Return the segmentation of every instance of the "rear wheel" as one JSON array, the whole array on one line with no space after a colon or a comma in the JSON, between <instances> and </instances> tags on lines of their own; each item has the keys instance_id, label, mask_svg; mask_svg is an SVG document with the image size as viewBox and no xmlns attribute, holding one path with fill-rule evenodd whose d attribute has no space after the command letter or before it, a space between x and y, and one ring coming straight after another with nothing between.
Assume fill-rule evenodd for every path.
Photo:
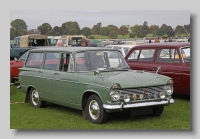
<instances>
[{"instance_id":1,"label":"rear wheel","mask_svg":"<svg viewBox=\"0 0 200 139\"><path fill-rule=\"evenodd\" d=\"M15 79L11 77L13 76L10 75L10 83L15 83Z\"/></svg>"},{"instance_id":2,"label":"rear wheel","mask_svg":"<svg viewBox=\"0 0 200 139\"><path fill-rule=\"evenodd\" d=\"M152 116L156 117L160 116L163 112L164 108L164 106L160 107L158 107L153 109L153 113Z\"/></svg>"},{"instance_id":3,"label":"rear wheel","mask_svg":"<svg viewBox=\"0 0 200 139\"><path fill-rule=\"evenodd\" d=\"M36 89L32 88L30 91L30 101L33 107L40 108L41 107L45 107L46 102L41 100L39 94Z\"/></svg>"},{"instance_id":4,"label":"rear wheel","mask_svg":"<svg viewBox=\"0 0 200 139\"><path fill-rule=\"evenodd\" d=\"M105 122L106 122L107 118L108 118L108 114L107 113L104 109L102 103L100 99L97 95L92 95L88 98L86 106L86 111L87 117L92 123L96 123L101 124Z\"/></svg>"}]
</instances>

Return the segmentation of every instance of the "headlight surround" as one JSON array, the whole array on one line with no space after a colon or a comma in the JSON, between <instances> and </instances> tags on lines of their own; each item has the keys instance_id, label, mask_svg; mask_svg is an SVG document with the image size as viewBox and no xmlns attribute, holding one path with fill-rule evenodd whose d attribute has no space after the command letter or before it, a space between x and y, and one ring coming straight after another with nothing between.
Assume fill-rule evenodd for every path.
<instances>
[{"instance_id":1,"label":"headlight surround","mask_svg":"<svg viewBox=\"0 0 200 139\"><path fill-rule=\"evenodd\" d=\"M114 101L118 101L120 98L120 94L118 90L113 90L110 92L111 100Z\"/></svg>"},{"instance_id":2,"label":"headlight surround","mask_svg":"<svg viewBox=\"0 0 200 139\"><path fill-rule=\"evenodd\" d=\"M160 93L160 98L163 99L167 96L166 95L165 91L164 91Z\"/></svg>"},{"instance_id":3,"label":"headlight surround","mask_svg":"<svg viewBox=\"0 0 200 139\"><path fill-rule=\"evenodd\" d=\"M173 86L164 86L164 89L167 95L172 95L173 91Z\"/></svg>"},{"instance_id":4,"label":"headlight surround","mask_svg":"<svg viewBox=\"0 0 200 139\"><path fill-rule=\"evenodd\" d=\"M121 86L117 83L113 85L112 88L112 89L121 88Z\"/></svg>"},{"instance_id":5,"label":"headlight surround","mask_svg":"<svg viewBox=\"0 0 200 139\"><path fill-rule=\"evenodd\" d=\"M130 95L126 94L124 96L124 100L125 102L129 102L130 100Z\"/></svg>"},{"instance_id":6,"label":"headlight surround","mask_svg":"<svg viewBox=\"0 0 200 139\"><path fill-rule=\"evenodd\" d=\"M168 84L173 84L174 83L172 79L169 79L167 83Z\"/></svg>"}]
</instances>

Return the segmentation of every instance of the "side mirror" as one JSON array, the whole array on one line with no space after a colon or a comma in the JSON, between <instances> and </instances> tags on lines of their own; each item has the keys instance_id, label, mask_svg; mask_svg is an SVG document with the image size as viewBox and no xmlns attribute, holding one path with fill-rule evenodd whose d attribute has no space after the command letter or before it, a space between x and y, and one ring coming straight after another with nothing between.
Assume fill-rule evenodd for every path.
<instances>
[{"instance_id":1,"label":"side mirror","mask_svg":"<svg viewBox=\"0 0 200 139\"><path fill-rule=\"evenodd\" d=\"M161 66L157 67L156 75L158 71L161 71Z\"/></svg>"},{"instance_id":2,"label":"side mirror","mask_svg":"<svg viewBox=\"0 0 200 139\"><path fill-rule=\"evenodd\" d=\"M15 57L14 60L18 60L19 59Z\"/></svg>"}]
</instances>

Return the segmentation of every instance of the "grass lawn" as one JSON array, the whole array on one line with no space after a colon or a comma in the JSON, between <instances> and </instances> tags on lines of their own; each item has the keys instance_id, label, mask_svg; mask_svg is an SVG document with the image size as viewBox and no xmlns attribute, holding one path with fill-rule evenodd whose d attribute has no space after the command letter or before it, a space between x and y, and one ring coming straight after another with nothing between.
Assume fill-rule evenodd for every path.
<instances>
[{"instance_id":1,"label":"grass lawn","mask_svg":"<svg viewBox=\"0 0 200 139\"><path fill-rule=\"evenodd\" d=\"M163 114L159 117L141 116L133 117L129 117L129 115L115 114L111 114L107 122L103 124L94 124L82 118L82 112L78 110L73 109L48 103L45 108L33 108L30 103L14 104L10 104L10 129L56 129L85 130L83 129L92 130L107 130L105 129L114 130L143 130L141 129L148 130L190 130L190 102L189 98L178 96L174 96L175 103L165 107ZM18 86L13 84L10 88L10 102L20 102L24 101L25 94L21 90L16 88Z\"/></svg>"},{"instance_id":2,"label":"grass lawn","mask_svg":"<svg viewBox=\"0 0 200 139\"><path fill-rule=\"evenodd\" d=\"M109 37L108 36L96 35L91 35L96 39L109 39ZM120 35L119 34L117 39L129 39L129 35L123 35L125 36Z\"/></svg>"}]
</instances>

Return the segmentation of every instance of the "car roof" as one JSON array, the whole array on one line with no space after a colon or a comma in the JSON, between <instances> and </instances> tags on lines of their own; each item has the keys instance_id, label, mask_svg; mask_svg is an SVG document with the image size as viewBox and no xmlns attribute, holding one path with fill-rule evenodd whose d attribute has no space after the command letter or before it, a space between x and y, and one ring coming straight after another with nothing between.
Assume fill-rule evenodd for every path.
<instances>
[{"instance_id":1,"label":"car roof","mask_svg":"<svg viewBox=\"0 0 200 139\"><path fill-rule=\"evenodd\" d=\"M95 47L81 47L83 46L77 47L57 47L48 46L44 47L39 47L29 50L32 51L55 51L59 52L62 51L74 53L75 52L83 51L88 50L86 51L93 50L112 50L112 51L114 50L109 48ZM37 49L38 48L40 49Z\"/></svg>"},{"instance_id":2,"label":"car roof","mask_svg":"<svg viewBox=\"0 0 200 139\"><path fill-rule=\"evenodd\" d=\"M148 47L146 48L151 47L162 47L160 48L165 47L179 47L190 46L190 42L165 42L163 43L155 43L141 44L134 47L134 48L141 47Z\"/></svg>"},{"instance_id":3,"label":"car roof","mask_svg":"<svg viewBox=\"0 0 200 139\"><path fill-rule=\"evenodd\" d=\"M115 47L113 46L122 47L129 47L130 48L135 46L137 45L109 45L105 47Z\"/></svg>"}]
</instances>

